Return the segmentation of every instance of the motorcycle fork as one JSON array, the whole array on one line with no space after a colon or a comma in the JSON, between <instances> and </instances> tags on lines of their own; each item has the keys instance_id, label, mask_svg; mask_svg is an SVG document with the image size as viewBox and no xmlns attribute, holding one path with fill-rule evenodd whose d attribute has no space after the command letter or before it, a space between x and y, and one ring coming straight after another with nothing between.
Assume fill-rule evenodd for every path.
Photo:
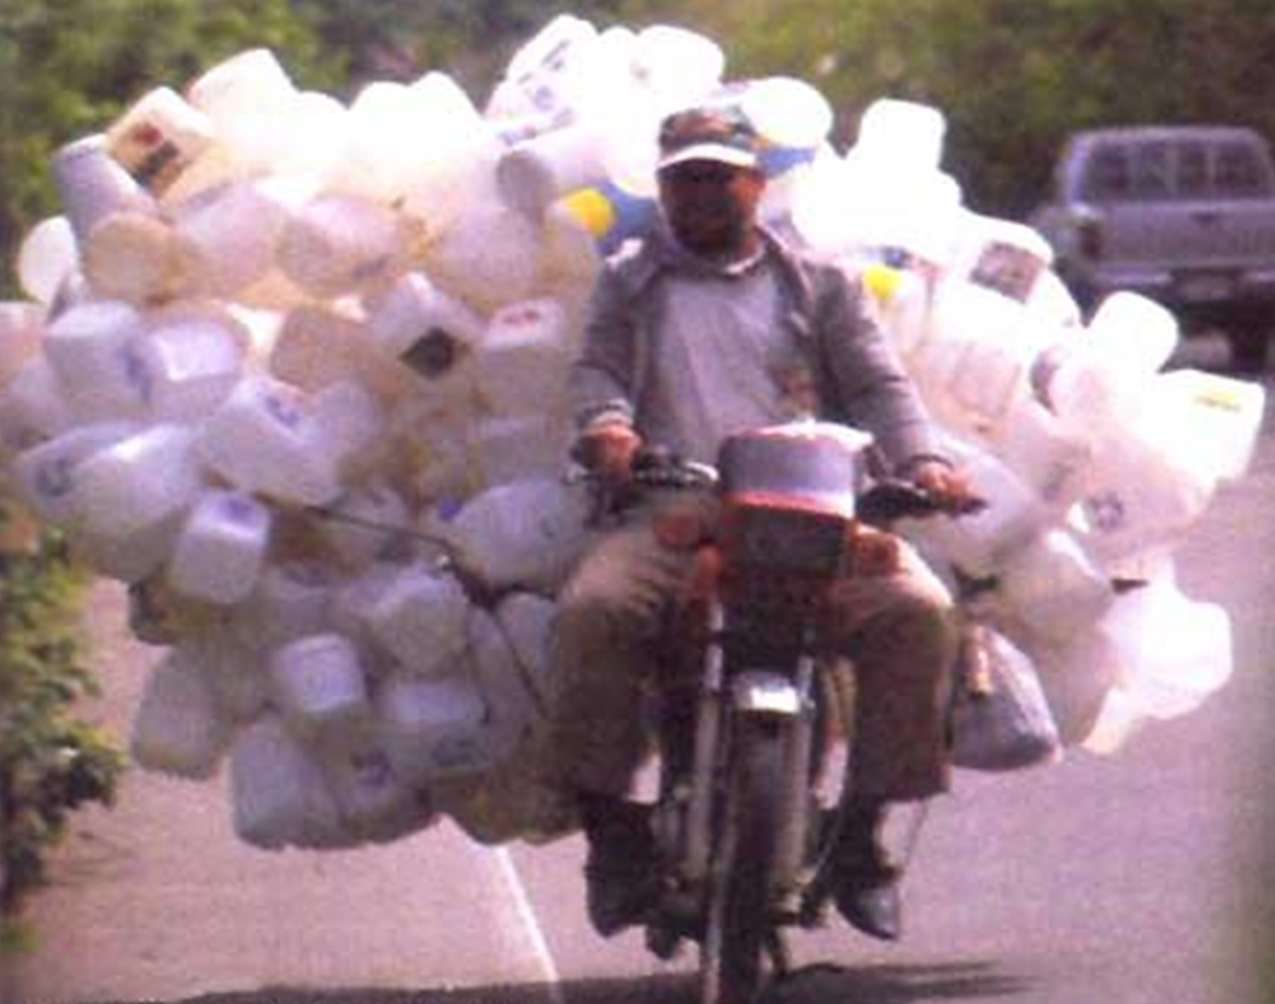
<instances>
[{"instance_id":1,"label":"motorcycle fork","mask_svg":"<svg viewBox=\"0 0 1275 1004\"><path fill-rule=\"evenodd\" d=\"M752 710L737 706L738 698L729 690L721 636L726 624L723 606L715 600L708 609L709 642L705 650L686 793L685 826L680 876L686 888L697 889L708 879L714 845L714 811L729 753L731 717L763 714L784 731L784 784L780 831L776 836L775 868L771 876L771 898L779 917L794 918L799 915L802 889L806 880L812 818L811 792L814 772L814 739L819 718L814 690L818 683L816 659L810 654L813 638L808 636L804 652L798 657L792 682L796 695L796 713Z\"/></svg>"},{"instance_id":2,"label":"motorcycle fork","mask_svg":"<svg viewBox=\"0 0 1275 1004\"><path fill-rule=\"evenodd\" d=\"M799 705L797 714L783 723L785 729L784 784L781 828L777 838L775 870L772 876L772 900L780 916L786 919L796 918L800 911L800 895L806 876L806 862L811 822L812 751L817 716L814 689L816 682L816 662L808 650L799 656L794 679Z\"/></svg>"}]
</instances>

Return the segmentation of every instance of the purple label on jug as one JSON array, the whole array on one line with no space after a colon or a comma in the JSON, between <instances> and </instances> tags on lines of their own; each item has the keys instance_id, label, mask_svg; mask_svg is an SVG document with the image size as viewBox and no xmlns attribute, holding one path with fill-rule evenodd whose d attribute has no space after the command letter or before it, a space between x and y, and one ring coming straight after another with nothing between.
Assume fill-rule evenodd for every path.
<instances>
[{"instance_id":1,"label":"purple label on jug","mask_svg":"<svg viewBox=\"0 0 1275 1004\"><path fill-rule=\"evenodd\" d=\"M73 486L72 463L69 457L61 456L40 465L35 472L34 483L37 494L50 499L60 498L68 494Z\"/></svg>"},{"instance_id":2,"label":"purple label on jug","mask_svg":"<svg viewBox=\"0 0 1275 1004\"><path fill-rule=\"evenodd\" d=\"M282 425L290 429L299 428L305 416L294 400L286 399L282 394L275 392L268 392L263 395L262 402L263 408L268 414Z\"/></svg>"},{"instance_id":3,"label":"purple label on jug","mask_svg":"<svg viewBox=\"0 0 1275 1004\"><path fill-rule=\"evenodd\" d=\"M1094 528L1105 533L1117 532L1127 524L1127 512L1125 504L1119 495L1114 491L1108 491L1085 499L1083 503L1084 510Z\"/></svg>"},{"instance_id":4,"label":"purple label on jug","mask_svg":"<svg viewBox=\"0 0 1275 1004\"><path fill-rule=\"evenodd\" d=\"M242 524L250 524L260 522L261 514L261 506L250 497L241 495L227 495L220 500L219 510L226 519L232 522Z\"/></svg>"},{"instance_id":5,"label":"purple label on jug","mask_svg":"<svg viewBox=\"0 0 1275 1004\"><path fill-rule=\"evenodd\" d=\"M120 359L125 379L128 385L133 388L142 402L150 404L154 390L154 379L146 362L134 345L126 345L120 352Z\"/></svg>"}]
</instances>

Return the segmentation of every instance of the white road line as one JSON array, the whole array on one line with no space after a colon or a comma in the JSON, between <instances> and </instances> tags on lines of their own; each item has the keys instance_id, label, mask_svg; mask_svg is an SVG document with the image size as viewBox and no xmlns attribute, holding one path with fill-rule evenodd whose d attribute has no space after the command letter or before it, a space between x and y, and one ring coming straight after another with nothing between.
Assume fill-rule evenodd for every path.
<instances>
[{"instance_id":1,"label":"white road line","mask_svg":"<svg viewBox=\"0 0 1275 1004\"><path fill-rule=\"evenodd\" d=\"M548 993L553 1004L565 1004L565 997L562 990L559 973L528 895L508 849L501 847L494 852L520 918L532 942L532 947L546 980Z\"/></svg>"}]
</instances>

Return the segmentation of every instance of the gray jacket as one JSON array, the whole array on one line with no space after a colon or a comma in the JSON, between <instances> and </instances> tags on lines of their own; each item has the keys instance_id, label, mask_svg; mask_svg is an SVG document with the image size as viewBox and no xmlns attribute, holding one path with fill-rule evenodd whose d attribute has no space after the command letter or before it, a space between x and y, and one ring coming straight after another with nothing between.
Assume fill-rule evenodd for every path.
<instances>
[{"instance_id":1,"label":"gray jacket","mask_svg":"<svg viewBox=\"0 0 1275 1004\"><path fill-rule=\"evenodd\" d=\"M898 471L922 459L941 459L932 425L915 388L890 343L866 308L862 288L837 267L800 255L768 230L762 230L767 266L776 270L779 323L788 326L802 348L814 386L818 418L848 424L872 433L886 461ZM583 347L569 374L569 394L579 428L613 417L631 422L640 434L650 424L648 395L654 346L665 324L660 282L670 274L694 274L694 267L663 231L657 231L631 250L609 258L599 277L589 311Z\"/></svg>"}]
</instances>

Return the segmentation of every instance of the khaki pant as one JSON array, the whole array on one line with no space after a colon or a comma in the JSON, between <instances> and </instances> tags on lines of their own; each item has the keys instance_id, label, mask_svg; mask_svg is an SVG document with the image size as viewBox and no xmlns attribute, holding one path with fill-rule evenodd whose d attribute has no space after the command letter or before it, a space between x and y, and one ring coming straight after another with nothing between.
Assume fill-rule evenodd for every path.
<instances>
[{"instance_id":1,"label":"khaki pant","mask_svg":"<svg viewBox=\"0 0 1275 1004\"><path fill-rule=\"evenodd\" d=\"M553 774L576 789L615 795L625 794L648 749L642 699L655 671L657 648L675 602L687 584L694 560L693 551L668 549L657 541L648 520L608 533L589 552L559 596L554 635L554 682L547 736ZM917 800L947 789L944 724L949 669L955 655L956 630L949 593L911 548L900 542L901 561L895 573L840 581L834 591L835 619L833 645L854 662L857 691L851 779L856 795L891 800Z\"/></svg>"}]
</instances>

